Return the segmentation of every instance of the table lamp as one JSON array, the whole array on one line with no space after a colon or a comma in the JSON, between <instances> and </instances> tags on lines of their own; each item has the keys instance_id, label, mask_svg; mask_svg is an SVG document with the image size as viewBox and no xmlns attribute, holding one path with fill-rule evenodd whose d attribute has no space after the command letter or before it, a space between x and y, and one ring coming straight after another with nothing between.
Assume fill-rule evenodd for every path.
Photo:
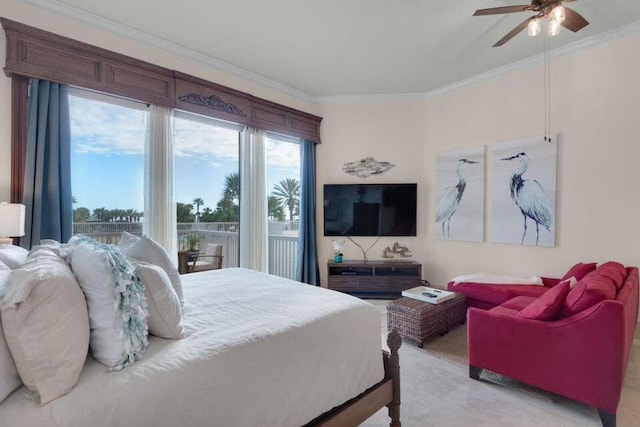
<instances>
[{"instance_id":1,"label":"table lamp","mask_svg":"<svg viewBox=\"0 0 640 427\"><path fill-rule=\"evenodd\" d=\"M0 244L13 244L11 237L17 237L24 236L25 232L25 206L21 204L1 202L0 205Z\"/></svg>"}]
</instances>

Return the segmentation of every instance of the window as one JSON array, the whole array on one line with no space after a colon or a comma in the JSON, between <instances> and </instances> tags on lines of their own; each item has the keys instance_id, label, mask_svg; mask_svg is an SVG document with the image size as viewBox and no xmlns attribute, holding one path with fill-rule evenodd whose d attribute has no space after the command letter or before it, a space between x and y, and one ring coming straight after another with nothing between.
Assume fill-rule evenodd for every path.
<instances>
[{"instance_id":1,"label":"window","mask_svg":"<svg viewBox=\"0 0 640 427\"><path fill-rule=\"evenodd\" d=\"M144 203L143 195L144 187L144 152L147 114L146 105L113 97L76 89L72 89L69 96L71 127L71 172L73 203L74 234L80 233L85 234L105 243L117 243L122 231L128 231L138 235L142 234L142 227Z\"/></svg>"},{"instance_id":2,"label":"window","mask_svg":"<svg viewBox=\"0 0 640 427\"><path fill-rule=\"evenodd\" d=\"M144 191L145 143L148 114L146 105L105 95L74 89L70 97L71 131L72 188L74 199L74 233L86 234L102 242L116 244L123 230L141 236L144 217ZM205 252L209 243L222 244L223 267L239 267L240 178L239 173L240 159L239 146L241 127L236 125L189 113L176 111L174 118L174 173L178 250ZM298 140L268 133L267 148L268 244L269 273L295 279L300 197L300 148Z\"/></svg>"},{"instance_id":3,"label":"window","mask_svg":"<svg viewBox=\"0 0 640 427\"><path fill-rule=\"evenodd\" d=\"M295 280L295 276L299 223L300 183L301 170L300 165L300 145L295 139L269 134L267 141L267 176L269 225L268 230L268 247L269 273Z\"/></svg>"},{"instance_id":4,"label":"window","mask_svg":"<svg viewBox=\"0 0 640 427\"><path fill-rule=\"evenodd\" d=\"M240 127L192 114L176 112L174 124L175 186L177 209L178 250L198 250L203 253L209 243L222 244L223 267L239 267L239 193L240 189L239 170L239 141Z\"/></svg>"}]
</instances>

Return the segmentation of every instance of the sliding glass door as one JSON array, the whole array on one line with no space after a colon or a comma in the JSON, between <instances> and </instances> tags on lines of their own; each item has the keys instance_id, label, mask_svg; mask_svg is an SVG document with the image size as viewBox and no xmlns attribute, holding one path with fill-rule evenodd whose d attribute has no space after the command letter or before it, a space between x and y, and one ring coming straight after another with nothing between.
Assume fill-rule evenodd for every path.
<instances>
[{"instance_id":1,"label":"sliding glass door","mask_svg":"<svg viewBox=\"0 0 640 427\"><path fill-rule=\"evenodd\" d=\"M144 160L147 108L144 104L87 91L72 89L69 96L71 125L71 172L73 203L73 234L85 234L105 243L117 244L123 230L138 235L142 235L142 222L144 218Z\"/></svg>"},{"instance_id":2,"label":"sliding glass door","mask_svg":"<svg viewBox=\"0 0 640 427\"><path fill-rule=\"evenodd\" d=\"M180 252L202 253L211 252L214 247L208 245L221 245L222 267L239 267L239 199L240 191L239 168L239 138L240 130L238 126L187 113L176 112L174 123L175 187L177 216L178 248ZM211 262L217 260L212 257L201 261Z\"/></svg>"},{"instance_id":3,"label":"sliding glass door","mask_svg":"<svg viewBox=\"0 0 640 427\"><path fill-rule=\"evenodd\" d=\"M300 146L297 140L276 135L269 134L267 141L267 171L268 215L269 222L268 233L268 249L269 273L291 279L295 279L298 233L299 225L300 183Z\"/></svg>"}]
</instances>

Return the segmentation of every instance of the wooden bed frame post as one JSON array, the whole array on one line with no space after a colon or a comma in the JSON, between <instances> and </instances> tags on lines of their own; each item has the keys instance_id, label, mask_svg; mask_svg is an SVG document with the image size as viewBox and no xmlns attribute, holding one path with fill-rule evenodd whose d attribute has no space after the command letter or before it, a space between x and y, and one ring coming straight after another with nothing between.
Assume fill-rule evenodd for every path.
<instances>
[{"instance_id":1,"label":"wooden bed frame post","mask_svg":"<svg viewBox=\"0 0 640 427\"><path fill-rule=\"evenodd\" d=\"M401 402L400 393L400 373L399 356L398 351L402 343L402 339L397 330L393 330L387 337L387 344L391 351L390 355L387 360L387 366L385 370L387 378L392 379L393 385L393 400L387 405L389 413L389 417L391 418L390 427L401 427L400 414L400 406Z\"/></svg>"}]
</instances>

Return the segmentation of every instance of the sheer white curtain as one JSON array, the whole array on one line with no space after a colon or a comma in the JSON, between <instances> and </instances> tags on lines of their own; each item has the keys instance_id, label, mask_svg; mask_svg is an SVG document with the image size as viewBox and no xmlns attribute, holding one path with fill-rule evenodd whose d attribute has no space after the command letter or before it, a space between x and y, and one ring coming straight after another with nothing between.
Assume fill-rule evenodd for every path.
<instances>
[{"instance_id":1,"label":"sheer white curtain","mask_svg":"<svg viewBox=\"0 0 640 427\"><path fill-rule=\"evenodd\" d=\"M147 129L147 135L145 151L144 216L143 233L159 243L167 250L177 265L177 232L174 187L173 127L173 110L155 105L151 105Z\"/></svg>"},{"instance_id":2,"label":"sheer white curtain","mask_svg":"<svg viewBox=\"0 0 640 427\"><path fill-rule=\"evenodd\" d=\"M262 272L268 272L268 226L266 160L266 132L246 127L241 133L240 144L240 180L241 184L240 195L240 267L247 268Z\"/></svg>"}]
</instances>

